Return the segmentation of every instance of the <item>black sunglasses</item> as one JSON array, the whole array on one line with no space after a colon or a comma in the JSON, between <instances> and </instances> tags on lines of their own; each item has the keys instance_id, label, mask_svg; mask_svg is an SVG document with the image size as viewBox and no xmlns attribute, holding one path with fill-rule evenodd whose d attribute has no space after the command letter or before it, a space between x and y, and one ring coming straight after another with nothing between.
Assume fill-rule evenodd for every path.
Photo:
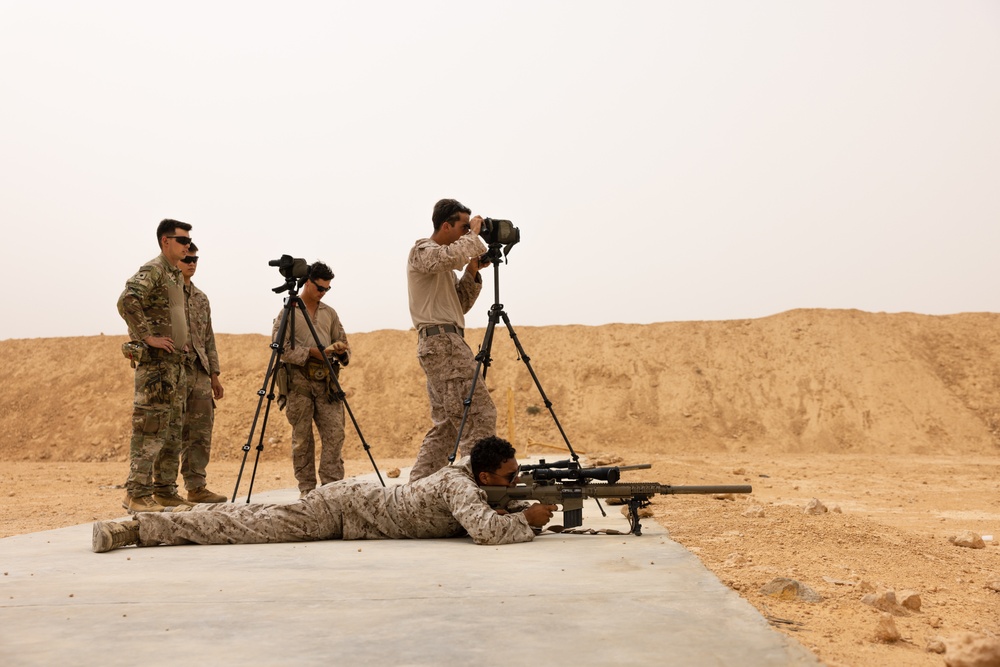
<instances>
[{"instance_id":1,"label":"black sunglasses","mask_svg":"<svg viewBox=\"0 0 1000 667\"><path fill-rule=\"evenodd\" d=\"M190 236L168 235L167 238L173 239L182 245L186 246L190 244L192 240Z\"/></svg>"},{"instance_id":2,"label":"black sunglasses","mask_svg":"<svg viewBox=\"0 0 1000 667\"><path fill-rule=\"evenodd\" d=\"M186 264L196 264L198 261L199 257L197 256L189 256L182 258L182 262Z\"/></svg>"},{"instance_id":3,"label":"black sunglasses","mask_svg":"<svg viewBox=\"0 0 1000 667\"><path fill-rule=\"evenodd\" d=\"M311 279L310 280L310 281L316 288L321 294L326 292L330 290L331 286L324 287L318 284L315 280Z\"/></svg>"}]
</instances>

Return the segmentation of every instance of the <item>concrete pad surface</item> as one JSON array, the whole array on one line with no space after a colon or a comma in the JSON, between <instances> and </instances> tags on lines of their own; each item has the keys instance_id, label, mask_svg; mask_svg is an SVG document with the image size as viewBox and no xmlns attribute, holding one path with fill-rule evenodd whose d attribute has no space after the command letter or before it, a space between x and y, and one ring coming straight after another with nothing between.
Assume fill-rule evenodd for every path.
<instances>
[{"instance_id":1,"label":"concrete pad surface","mask_svg":"<svg viewBox=\"0 0 1000 667\"><path fill-rule=\"evenodd\" d=\"M269 665L499 665L525 661L579 665L818 665L816 658L798 643L773 629L753 607L724 585L659 525L646 518L642 536L545 534L531 543L498 547L474 545L470 539L359 541L327 541L310 543L126 548L99 555L91 552L91 524L0 539L0 665ZM584 527L628 530L626 519L612 506L604 519L593 501L584 509ZM298 494L292 489L253 495L253 502L292 502Z\"/></svg>"}]
</instances>

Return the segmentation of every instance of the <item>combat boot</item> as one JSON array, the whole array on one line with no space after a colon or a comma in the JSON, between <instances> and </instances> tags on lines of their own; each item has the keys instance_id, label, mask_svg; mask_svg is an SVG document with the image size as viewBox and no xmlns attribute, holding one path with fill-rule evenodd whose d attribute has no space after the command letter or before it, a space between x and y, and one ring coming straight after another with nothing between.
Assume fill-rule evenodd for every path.
<instances>
[{"instance_id":1,"label":"combat boot","mask_svg":"<svg viewBox=\"0 0 1000 667\"><path fill-rule=\"evenodd\" d=\"M126 546L139 544L139 524L136 518L125 522L105 521L95 522L93 526L92 543L92 552L101 553Z\"/></svg>"},{"instance_id":2,"label":"combat boot","mask_svg":"<svg viewBox=\"0 0 1000 667\"><path fill-rule=\"evenodd\" d=\"M152 496L133 497L127 494L121 506L131 514L142 512L160 512L164 511L164 506L156 502Z\"/></svg>"},{"instance_id":3,"label":"combat boot","mask_svg":"<svg viewBox=\"0 0 1000 667\"><path fill-rule=\"evenodd\" d=\"M175 491L168 494L162 494L154 493L152 497L155 502L164 507L191 506L192 504L182 498Z\"/></svg>"},{"instance_id":4,"label":"combat boot","mask_svg":"<svg viewBox=\"0 0 1000 667\"><path fill-rule=\"evenodd\" d=\"M226 496L212 492L205 487L199 488L187 491L187 501L194 503L220 503L227 502L228 498Z\"/></svg>"}]
</instances>

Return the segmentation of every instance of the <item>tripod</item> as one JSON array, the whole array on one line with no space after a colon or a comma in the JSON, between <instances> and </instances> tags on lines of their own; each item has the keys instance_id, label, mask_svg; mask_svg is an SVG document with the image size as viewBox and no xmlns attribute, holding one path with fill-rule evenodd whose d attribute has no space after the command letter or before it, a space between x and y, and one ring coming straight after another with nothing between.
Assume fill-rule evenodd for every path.
<instances>
[{"instance_id":1,"label":"tripod","mask_svg":"<svg viewBox=\"0 0 1000 667\"><path fill-rule=\"evenodd\" d=\"M504 260L501 251L501 243L490 243L485 257L492 262L494 270L494 302L489 311L488 323L480 351L475 357L477 364L469 394L463 402L464 408L454 449L448 459L449 463L454 463L481 370L484 382L492 360L491 351L496 325L502 319L518 353L518 358L523 361L574 461L578 463L579 457L574 450L552 407L552 403L546 395L535 372L530 363L530 358L524 350L500 301L499 265Z\"/></svg>"},{"instance_id":2,"label":"tripod","mask_svg":"<svg viewBox=\"0 0 1000 667\"><path fill-rule=\"evenodd\" d=\"M272 351L261 389L257 393L259 398L246 444L242 447L243 457L234 489L232 503L236 501L238 490L261 412L263 406L263 418L256 448L257 452L250 479L247 498L249 504L260 456L264 448L264 436L271 406L274 398L274 389L286 337L290 336L292 349L295 342L295 320L293 313L296 307L301 311L318 349L324 349L304 304L298 294L298 290L304 283L304 278L297 282L295 278L287 278L285 285L274 289L275 292L288 291L289 293L285 300L276 338L269 346ZM381 484L385 485L368 445L363 436L337 377L335 363L339 368L339 362L333 361L325 353L323 357L330 377L336 388L332 398L342 401L366 453L370 460ZM264 398L268 400L265 408Z\"/></svg>"}]
</instances>

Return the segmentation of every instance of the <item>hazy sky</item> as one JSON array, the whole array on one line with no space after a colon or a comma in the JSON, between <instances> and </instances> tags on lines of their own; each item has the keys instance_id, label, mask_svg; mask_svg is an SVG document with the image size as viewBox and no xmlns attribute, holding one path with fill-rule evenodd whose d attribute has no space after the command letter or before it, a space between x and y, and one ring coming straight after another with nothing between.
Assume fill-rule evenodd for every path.
<instances>
[{"instance_id":1,"label":"hazy sky","mask_svg":"<svg viewBox=\"0 0 1000 667\"><path fill-rule=\"evenodd\" d=\"M285 254L328 262L337 274L327 302L336 308L349 332L409 328L404 261L412 242L430 234L433 202L455 196L481 215L513 219L523 238L501 270L501 298L514 326L755 318L802 306L936 314L1000 309L1000 1L656 2L69 2L0 0L0 212L9 258L0 265L0 339L125 333L114 305L126 279L158 252L154 227L165 216L190 222L202 259L195 281L210 296L217 333L267 333L283 299L270 290L283 281L267 261ZM485 326L494 282L490 270L483 295L467 318L469 326Z\"/></svg>"}]
</instances>

